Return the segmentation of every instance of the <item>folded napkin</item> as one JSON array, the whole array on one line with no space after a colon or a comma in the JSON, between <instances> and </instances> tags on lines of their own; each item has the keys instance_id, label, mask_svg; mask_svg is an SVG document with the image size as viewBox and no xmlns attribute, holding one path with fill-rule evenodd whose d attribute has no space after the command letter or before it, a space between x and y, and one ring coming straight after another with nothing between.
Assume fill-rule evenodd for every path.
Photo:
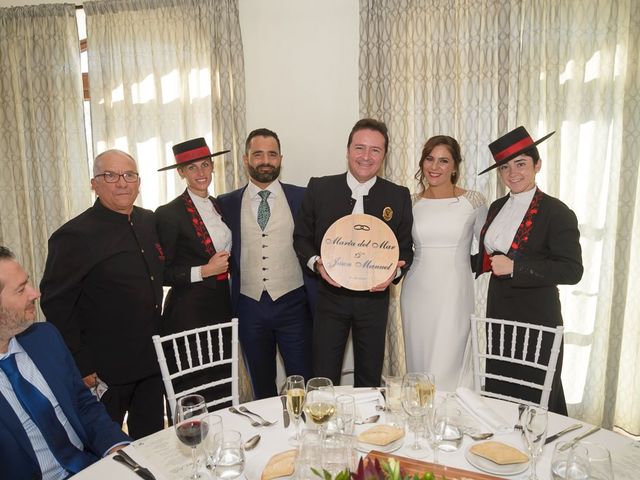
<instances>
[{"instance_id":1,"label":"folded napkin","mask_svg":"<svg viewBox=\"0 0 640 480\"><path fill-rule=\"evenodd\" d=\"M475 392L465 387L457 387L456 393L463 406L469 410L474 415L496 433L508 433L513 431L513 426L506 421L490 407L489 407L481 396Z\"/></svg>"},{"instance_id":2,"label":"folded napkin","mask_svg":"<svg viewBox=\"0 0 640 480\"><path fill-rule=\"evenodd\" d=\"M354 397L356 404L363 403L369 403L377 401L383 401L383 398L380 392L377 390L370 389L370 390L361 391L357 391L349 394Z\"/></svg>"}]
</instances>

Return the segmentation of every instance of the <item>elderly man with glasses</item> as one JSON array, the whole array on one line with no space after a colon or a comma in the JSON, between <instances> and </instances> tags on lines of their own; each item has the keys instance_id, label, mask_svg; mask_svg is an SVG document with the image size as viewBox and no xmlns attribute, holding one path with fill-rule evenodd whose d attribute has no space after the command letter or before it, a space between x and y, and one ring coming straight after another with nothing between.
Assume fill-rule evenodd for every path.
<instances>
[{"instance_id":1,"label":"elderly man with glasses","mask_svg":"<svg viewBox=\"0 0 640 480\"><path fill-rule=\"evenodd\" d=\"M42 294L41 305L48 321L57 326L72 353L86 385L97 393L114 421L122 424L126 411L128 431L133 438L140 438L161 429L163 425L162 383L151 337L158 331L161 310L164 255L156 234L154 213L133 205L139 193L140 180L135 160L127 153L117 150L108 150L95 157L91 186L98 197L93 206L58 229L50 238L47 262L40 286Z\"/></svg>"}]
</instances>

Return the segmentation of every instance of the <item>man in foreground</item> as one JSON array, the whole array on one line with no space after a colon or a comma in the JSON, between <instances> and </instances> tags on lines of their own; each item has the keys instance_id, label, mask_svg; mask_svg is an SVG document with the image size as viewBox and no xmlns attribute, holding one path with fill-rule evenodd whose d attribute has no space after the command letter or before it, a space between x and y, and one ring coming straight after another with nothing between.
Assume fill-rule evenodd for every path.
<instances>
[{"instance_id":1,"label":"man in foreground","mask_svg":"<svg viewBox=\"0 0 640 480\"><path fill-rule=\"evenodd\" d=\"M139 191L140 181L135 160L127 153L117 150L108 150L98 155L94 162L91 184L98 197L93 206L58 229L49 240L48 258L41 284L42 298L41 304L48 321L57 326L73 355L86 385L91 388L97 385L108 388L101 398L113 420L122 424L126 411L128 431L133 438L140 438L163 428L163 388L152 338L158 331L161 311L164 255L156 234L155 219L153 212L133 206Z\"/></svg>"},{"instance_id":2,"label":"man in foreground","mask_svg":"<svg viewBox=\"0 0 640 480\"><path fill-rule=\"evenodd\" d=\"M40 295L28 282L28 276L6 247L0 245L0 473L2 478L23 478L62 479L78 472L105 455L121 448L131 441L109 417L104 408L86 388L71 356L56 328L48 323L33 324L35 317L35 301Z\"/></svg>"},{"instance_id":3,"label":"man in foreground","mask_svg":"<svg viewBox=\"0 0 640 480\"><path fill-rule=\"evenodd\" d=\"M306 379L311 378L311 338L312 324L308 296L315 295L315 281L309 271L304 275L292 246L292 237L295 216L301 204L305 188L282 183L278 180L282 159L279 138L275 132L262 128L251 132L246 141L243 161L251 181L244 187L219 197L219 203L233 235L232 259L232 307L239 320L239 335L256 399L276 396L276 345L282 356L287 375L301 375Z\"/></svg>"},{"instance_id":4,"label":"man in foreground","mask_svg":"<svg viewBox=\"0 0 640 480\"><path fill-rule=\"evenodd\" d=\"M347 143L348 172L342 174L311 179L295 223L294 248L303 266L318 273L322 279L319 285L313 332L313 366L315 375L328 377L337 385L340 380L344 352L350 329L353 337L354 353L354 383L356 387L379 386L383 364L389 299L388 285L393 281L398 281L413 259L411 231L413 220L409 190L377 176L388 150L388 132L385 123L372 119L363 119L354 124ZM383 220L395 234L399 245L399 261L392 275L384 282L368 291L356 291L343 288L325 270L320 252L323 235L336 220L353 213L365 213Z\"/></svg>"}]
</instances>

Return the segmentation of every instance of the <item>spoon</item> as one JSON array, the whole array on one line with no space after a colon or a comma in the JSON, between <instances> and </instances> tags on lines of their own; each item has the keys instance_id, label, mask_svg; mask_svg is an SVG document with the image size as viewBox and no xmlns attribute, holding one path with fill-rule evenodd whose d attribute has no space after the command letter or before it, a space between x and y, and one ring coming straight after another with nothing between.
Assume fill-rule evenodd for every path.
<instances>
[{"instance_id":1,"label":"spoon","mask_svg":"<svg viewBox=\"0 0 640 480\"><path fill-rule=\"evenodd\" d=\"M476 430L463 429L463 433L471 438L475 441L485 440L486 439L490 438L495 434L492 432L480 433L476 432L474 431Z\"/></svg>"},{"instance_id":2,"label":"spoon","mask_svg":"<svg viewBox=\"0 0 640 480\"><path fill-rule=\"evenodd\" d=\"M380 417L381 416L377 414L372 416L371 416L361 421L355 421L354 423L357 425L361 425L373 423L376 423Z\"/></svg>"},{"instance_id":3,"label":"spoon","mask_svg":"<svg viewBox=\"0 0 640 480\"><path fill-rule=\"evenodd\" d=\"M245 451L251 450L256 447L262 437L258 434L256 435L255 435L245 442L243 446Z\"/></svg>"}]
</instances>

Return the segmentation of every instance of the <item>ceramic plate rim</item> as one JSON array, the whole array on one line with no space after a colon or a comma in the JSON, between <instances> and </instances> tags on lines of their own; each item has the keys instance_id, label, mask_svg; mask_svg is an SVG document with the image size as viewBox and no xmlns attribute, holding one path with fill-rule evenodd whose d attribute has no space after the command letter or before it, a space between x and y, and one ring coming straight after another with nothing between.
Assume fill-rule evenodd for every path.
<instances>
[{"instance_id":1,"label":"ceramic plate rim","mask_svg":"<svg viewBox=\"0 0 640 480\"><path fill-rule=\"evenodd\" d=\"M465 450L465 459L474 467L484 472L496 475L505 475L507 476L516 475L525 471L529 468L529 461L516 464L502 465L497 464L488 459L482 457L471 452L473 445L469 445Z\"/></svg>"}]
</instances>

